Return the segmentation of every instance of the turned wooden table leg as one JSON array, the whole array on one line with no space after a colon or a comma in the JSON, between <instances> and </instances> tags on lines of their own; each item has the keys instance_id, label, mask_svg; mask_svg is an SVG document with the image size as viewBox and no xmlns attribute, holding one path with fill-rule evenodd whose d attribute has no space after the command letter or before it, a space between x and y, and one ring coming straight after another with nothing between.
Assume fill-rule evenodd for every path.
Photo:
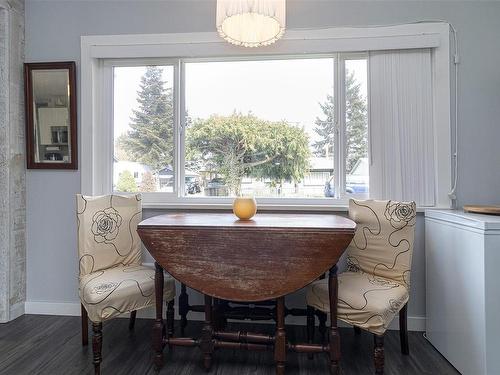
<instances>
[{"instance_id":1,"label":"turned wooden table leg","mask_svg":"<svg viewBox=\"0 0 500 375\"><path fill-rule=\"evenodd\" d=\"M208 371L210 370L212 363L212 357L214 349L213 334L213 314L212 297L205 294L205 322L202 330L201 341L201 349L203 353L203 362L204 368Z\"/></svg>"},{"instance_id":2,"label":"turned wooden table leg","mask_svg":"<svg viewBox=\"0 0 500 375\"><path fill-rule=\"evenodd\" d=\"M276 322L275 345L275 349L274 354L276 366L276 375L285 375L285 367L287 344L286 340L285 325L285 312L284 297L277 298L276 315Z\"/></svg>"},{"instance_id":3,"label":"turned wooden table leg","mask_svg":"<svg viewBox=\"0 0 500 375\"><path fill-rule=\"evenodd\" d=\"M163 269L159 264L155 262L155 296L156 312L156 316L153 328L153 335L152 333L154 356L154 363L157 370L161 368L163 364L163 342L164 334L163 311L163 298L164 280Z\"/></svg>"},{"instance_id":4,"label":"turned wooden table leg","mask_svg":"<svg viewBox=\"0 0 500 375\"><path fill-rule=\"evenodd\" d=\"M330 320L329 343L330 365L330 370L331 374L339 374L340 348L340 338L337 326L337 313L338 291L337 266L335 265L330 269L328 282L329 290L330 314Z\"/></svg>"}]
</instances>

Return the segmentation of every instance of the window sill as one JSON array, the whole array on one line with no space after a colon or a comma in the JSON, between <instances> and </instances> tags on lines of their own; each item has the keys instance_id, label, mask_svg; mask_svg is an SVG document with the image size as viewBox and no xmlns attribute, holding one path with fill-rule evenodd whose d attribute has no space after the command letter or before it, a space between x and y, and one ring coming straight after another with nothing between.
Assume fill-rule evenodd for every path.
<instances>
[{"instance_id":1,"label":"window sill","mask_svg":"<svg viewBox=\"0 0 500 375\"><path fill-rule=\"evenodd\" d=\"M298 211L321 212L348 212L348 204L332 204L328 205L306 204L267 204L263 203L258 205L258 210L263 211ZM201 203L175 202L153 203L143 203L143 208L150 210L232 210L232 203ZM449 207L417 207L417 212L422 213L427 210L446 209L452 209Z\"/></svg>"},{"instance_id":2,"label":"window sill","mask_svg":"<svg viewBox=\"0 0 500 375\"><path fill-rule=\"evenodd\" d=\"M192 203L176 202L154 203L143 203L143 209L167 209L196 210L232 210L232 203ZM258 209L266 211L325 211L348 212L348 205L325 205L303 204L258 204Z\"/></svg>"}]
</instances>

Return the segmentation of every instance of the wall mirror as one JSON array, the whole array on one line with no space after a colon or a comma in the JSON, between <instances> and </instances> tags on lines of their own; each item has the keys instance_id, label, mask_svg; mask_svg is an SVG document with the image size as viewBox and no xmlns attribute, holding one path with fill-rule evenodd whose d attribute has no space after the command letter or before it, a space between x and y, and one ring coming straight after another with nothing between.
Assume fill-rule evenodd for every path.
<instances>
[{"instance_id":1,"label":"wall mirror","mask_svg":"<svg viewBox=\"0 0 500 375\"><path fill-rule=\"evenodd\" d=\"M56 62L52 63L25 63L26 132L27 152L27 169L77 169L76 99L75 76L75 62Z\"/></svg>"}]
</instances>

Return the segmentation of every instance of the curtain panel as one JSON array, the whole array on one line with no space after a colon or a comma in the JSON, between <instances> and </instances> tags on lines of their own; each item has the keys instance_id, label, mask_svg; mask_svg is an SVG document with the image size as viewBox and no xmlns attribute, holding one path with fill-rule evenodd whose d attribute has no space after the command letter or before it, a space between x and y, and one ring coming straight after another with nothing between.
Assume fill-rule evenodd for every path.
<instances>
[{"instance_id":1,"label":"curtain panel","mask_svg":"<svg viewBox=\"0 0 500 375\"><path fill-rule=\"evenodd\" d=\"M370 197L377 199L389 199L403 201L416 201L419 206L434 206L436 202L436 180L433 109L432 66L430 49L414 49L410 50L378 51L369 53L369 102L370 154Z\"/></svg>"}]
</instances>

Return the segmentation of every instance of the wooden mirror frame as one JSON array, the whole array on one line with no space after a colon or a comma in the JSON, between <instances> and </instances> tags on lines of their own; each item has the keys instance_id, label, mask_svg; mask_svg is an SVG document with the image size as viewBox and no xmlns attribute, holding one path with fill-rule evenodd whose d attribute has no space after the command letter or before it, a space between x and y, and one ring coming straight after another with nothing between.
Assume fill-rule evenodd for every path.
<instances>
[{"instance_id":1,"label":"wooden mirror frame","mask_svg":"<svg viewBox=\"0 0 500 375\"><path fill-rule=\"evenodd\" d=\"M73 60L68 62L51 62L29 63L24 63L25 95L26 135L26 143L27 169L67 169L74 170L78 169L77 132L76 85L76 65ZM62 69L67 69L69 75L68 79L69 85L69 114L70 126L69 124L70 135L68 141L70 144L70 154L71 159L69 163L57 163L35 162L35 145L33 96L33 89L32 72L36 70L49 70L51 69L57 70Z\"/></svg>"}]
</instances>

